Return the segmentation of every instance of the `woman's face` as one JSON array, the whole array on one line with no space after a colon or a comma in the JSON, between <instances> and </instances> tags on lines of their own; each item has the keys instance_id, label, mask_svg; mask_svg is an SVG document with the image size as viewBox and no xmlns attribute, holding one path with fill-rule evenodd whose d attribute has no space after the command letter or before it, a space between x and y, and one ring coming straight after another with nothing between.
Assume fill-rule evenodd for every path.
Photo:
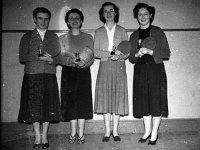
<instances>
[{"instance_id":1,"label":"woman's face","mask_svg":"<svg viewBox=\"0 0 200 150\"><path fill-rule=\"evenodd\" d=\"M36 18L34 18L34 22L35 22L37 28L41 30L45 30L48 29L49 24L50 20L49 15L46 13L38 13Z\"/></svg>"},{"instance_id":2,"label":"woman's face","mask_svg":"<svg viewBox=\"0 0 200 150\"><path fill-rule=\"evenodd\" d=\"M138 14L138 19L137 17L138 23L141 24L139 25L143 27L147 26L147 28L150 24L151 15L147 9L145 8L140 8Z\"/></svg>"},{"instance_id":3,"label":"woman's face","mask_svg":"<svg viewBox=\"0 0 200 150\"><path fill-rule=\"evenodd\" d=\"M103 15L107 23L109 21L114 21L115 16L116 14L114 9L112 5L108 5L104 7L103 11Z\"/></svg>"},{"instance_id":4,"label":"woman's face","mask_svg":"<svg viewBox=\"0 0 200 150\"><path fill-rule=\"evenodd\" d=\"M69 13L68 22L68 23L71 27L72 28L80 28L80 26L82 23L80 15L77 13L71 13L70 15Z\"/></svg>"}]
</instances>

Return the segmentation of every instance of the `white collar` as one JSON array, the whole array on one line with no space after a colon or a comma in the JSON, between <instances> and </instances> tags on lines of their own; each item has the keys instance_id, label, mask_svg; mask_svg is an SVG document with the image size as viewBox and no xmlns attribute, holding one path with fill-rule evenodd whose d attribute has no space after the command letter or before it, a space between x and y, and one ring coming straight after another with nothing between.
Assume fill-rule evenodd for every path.
<instances>
[{"instance_id":1,"label":"white collar","mask_svg":"<svg viewBox=\"0 0 200 150\"><path fill-rule=\"evenodd\" d=\"M37 29L37 30L40 35L43 41L44 37L44 36L47 30L42 31L42 30Z\"/></svg>"}]
</instances>

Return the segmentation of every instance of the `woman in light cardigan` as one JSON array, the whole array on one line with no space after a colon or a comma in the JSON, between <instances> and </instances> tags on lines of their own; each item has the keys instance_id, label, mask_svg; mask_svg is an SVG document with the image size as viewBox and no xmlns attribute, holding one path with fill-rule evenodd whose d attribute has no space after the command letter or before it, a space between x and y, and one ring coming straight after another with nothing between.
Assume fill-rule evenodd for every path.
<instances>
[{"instance_id":1,"label":"woman in light cardigan","mask_svg":"<svg viewBox=\"0 0 200 150\"><path fill-rule=\"evenodd\" d=\"M105 134L102 140L104 142L108 142L110 138L110 135L112 135L115 141L122 141L118 133L118 125L120 116L128 115L128 95L127 80L125 60L128 57L121 54L120 56L117 49L115 55L111 55L111 53L113 46L117 46L121 41L129 39L125 29L117 24L119 17L119 8L114 4L109 2L105 2L102 6L99 12L100 20L105 23L102 27L98 28L95 32L94 39L94 49L95 57L100 59L100 63L97 77L95 93L95 97L94 112L98 114L103 114L105 123ZM113 132L110 126L111 118L112 114L113 126Z\"/></svg>"}]
</instances>

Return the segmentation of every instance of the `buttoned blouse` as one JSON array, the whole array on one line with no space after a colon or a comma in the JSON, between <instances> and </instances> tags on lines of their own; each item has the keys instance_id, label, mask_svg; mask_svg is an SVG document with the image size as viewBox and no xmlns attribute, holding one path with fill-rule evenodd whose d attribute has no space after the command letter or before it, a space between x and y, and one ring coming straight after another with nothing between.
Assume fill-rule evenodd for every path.
<instances>
[{"instance_id":1,"label":"buttoned blouse","mask_svg":"<svg viewBox=\"0 0 200 150\"><path fill-rule=\"evenodd\" d=\"M104 54L106 53L110 53L109 50L109 42L107 32L104 26L101 27L97 29L96 29L94 37L94 53L96 58L100 58L102 62L103 61L107 61L108 59L108 54ZM120 25L116 25L115 31L114 34L113 43L115 46L119 45L120 42L124 40L128 40L128 36L126 31L125 28L121 27Z\"/></svg>"}]
</instances>

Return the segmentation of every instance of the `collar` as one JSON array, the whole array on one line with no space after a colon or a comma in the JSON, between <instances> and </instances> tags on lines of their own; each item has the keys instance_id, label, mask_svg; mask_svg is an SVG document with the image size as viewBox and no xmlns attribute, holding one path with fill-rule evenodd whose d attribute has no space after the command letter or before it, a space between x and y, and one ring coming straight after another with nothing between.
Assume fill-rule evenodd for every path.
<instances>
[{"instance_id":1,"label":"collar","mask_svg":"<svg viewBox=\"0 0 200 150\"><path fill-rule=\"evenodd\" d=\"M41 31L43 30L39 30L37 27L36 29L40 35L44 35L45 34L47 30Z\"/></svg>"},{"instance_id":2,"label":"collar","mask_svg":"<svg viewBox=\"0 0 200 150\"><path fill-rule=\"evenodd\" d=\"M116 25L116 23L115 23L111 30L110 30L106 24L104 24L105 29L110 32L111 32L115 31Z\"/></svg>"}]
</instances>

